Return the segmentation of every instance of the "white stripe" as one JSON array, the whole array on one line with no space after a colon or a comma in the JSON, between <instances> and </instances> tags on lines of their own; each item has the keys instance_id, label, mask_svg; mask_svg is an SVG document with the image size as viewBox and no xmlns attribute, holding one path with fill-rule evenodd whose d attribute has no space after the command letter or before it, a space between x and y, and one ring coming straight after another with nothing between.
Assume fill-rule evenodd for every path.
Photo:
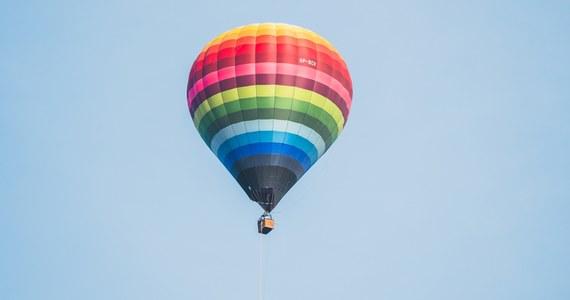
<instances>
[{"instance_id":1,"label":"white stripe","mask_svg":"<svg viewBox=\"0 0 570 300\"><path fill-rule=\"evenodd\" d=\"M311 128L299 123L284 120L270 119L264 119L260 120L256 120L244 121L232 124L219 131L212 139L210 147L212 151L216 154L220 146L226 141L237 135L258 131L277 131L291 133L303 137L313 144L317 150L319 159L323 155L326 145L322 137Z\"/></svg>"}]
</instances>

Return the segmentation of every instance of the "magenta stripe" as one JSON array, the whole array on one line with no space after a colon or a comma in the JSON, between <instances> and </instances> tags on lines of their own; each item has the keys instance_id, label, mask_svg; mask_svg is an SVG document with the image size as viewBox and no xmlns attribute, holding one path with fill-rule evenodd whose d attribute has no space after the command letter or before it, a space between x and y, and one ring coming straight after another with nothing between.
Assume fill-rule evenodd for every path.
<instances>
[{"instance_id":1,"label":"magenta stripe","mask_svg":"<svg viewBox=\"0 0 570 300\"><path fill-rule=\"evenodd\" d=\"M297 76L313 80L329 87L340 95L348 107L350 107L352 100L349 93L346 89L340 82L329 75L323 72L310 67L303 66L285 63L280 63L266 62L264 63L253 63L227 67L208 74L197 81L188 92L188 99L192 99L206 87L212 84L216 84L220 81L238 76L261 74L277 74Z\"/></svg>"}]
</instances>

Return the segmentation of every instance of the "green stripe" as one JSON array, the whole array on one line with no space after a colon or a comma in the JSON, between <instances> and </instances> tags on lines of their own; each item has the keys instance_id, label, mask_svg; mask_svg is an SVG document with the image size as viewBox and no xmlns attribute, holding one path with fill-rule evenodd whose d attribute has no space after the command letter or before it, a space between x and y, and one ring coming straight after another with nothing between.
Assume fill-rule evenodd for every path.
<instances>
[{"instance_id":1,"label":"green stripe","mask_svg":"<svg viewBox=\"0 0 570 300\"><path fill-rule=\"evenodd\" d=\"M211 139L216 132L224 127L219 128L212 133L212 124L216 123L227 124L226 126L237 122L258 119L274 119L289 120L303 124L311 128L320 133L323 138L328 137L335 139L339 133L337 123L331 115L321 108L314 105L308 102L290 98L274 97L252 97L226 103L211 110L205 115L197 126L198 130L208 145ZM290 114L296 116L296 121L290 118ZM325 127L321 129L322 133L317 130L317 127ZM247 114L247 116L242 117L241 114ZM234 117L229 118L230 114ZM239 114L239 118L235 116ZM260 114L263 110L263 115Z\"/></svg>"},{"instance_id":2,"label":"green stripe","mask_svg":"<svg viewBox=\"0 0 570 300\"><path fill-rule=\"evenodd\" d=\"M222 105L242 99L254 98L261 99L267 98L276 99L293 99L304 102L307 102L323 109L336 120L339 131L342 129L345 122L344 115L340 108L332 101L326 97L313 91L293 86L283 85L249 85L226 90L213 95L199 105L193 116L194 123L197 127L204 116L211 110Z\"/></svg>"},{"instance_id":3,"label":"green stripe","mask_svg":"<svg viewBox=\"0 0 570 300\"><path fill-rule=\"evenodd\" d=\"M335 126L329 126L335 129L332 131L321 121L307 114L287 109L277 109L271 108L269 109L257 109L241 111L229 114L208 124L208 127L198 128L199 133L208 146L210 145L212 139L218 131L232 124L245 121L260 119L270 119L287 120L305 125L316 131L323 139L327 150L337 137L338 137L339 133ZM329 124L335 124L333 119Z\"/></svg>"}]
</instances>

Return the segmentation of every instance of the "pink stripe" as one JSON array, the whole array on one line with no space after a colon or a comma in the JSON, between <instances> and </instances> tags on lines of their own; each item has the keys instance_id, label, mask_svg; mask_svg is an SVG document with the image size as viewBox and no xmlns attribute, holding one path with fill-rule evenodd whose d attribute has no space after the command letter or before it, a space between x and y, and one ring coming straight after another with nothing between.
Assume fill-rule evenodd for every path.
<instances>
[{"instance_id":1,"label":"pink stripe","mask_svg":"<svg viewBox=\"0 0 570 300\"><path fill-rule=\"evenodd\" d=\"M192 99L206 87L220 81L238 76L252 75L257 74L276 74L298 76L314 80L329 87L338 93L350 109L352 100L349 93L340 82L324 72L312 68L299 65L284 63L264 62L266 63L253 63L227 67L208 74L196 82L192 88L188 92L189 99Z\"/></svg>"}]
</instances>

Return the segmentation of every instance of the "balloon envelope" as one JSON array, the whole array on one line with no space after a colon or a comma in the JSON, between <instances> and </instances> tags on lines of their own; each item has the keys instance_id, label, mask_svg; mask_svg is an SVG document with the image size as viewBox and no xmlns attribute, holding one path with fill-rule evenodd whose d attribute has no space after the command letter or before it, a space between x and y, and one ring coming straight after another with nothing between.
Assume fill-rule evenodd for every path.
<instances>
[{"instance_id":1,"label":"balloon envelope","mask_svg":"<svg viewBox=\"0 0 570 300\"><path fill-rule=\"evenodd\" d=\"M327 150L340 134L347 120L352 100L352 82L344 60L329 42L315 33L300 27L284 24L263 23L239 27L222 34L205 46L192 66L189 77L187 91L188 106L195 125L202 138L251 199L257 202L267 212L271 212L287 192Z\"/></svg>"}]
</instances>

